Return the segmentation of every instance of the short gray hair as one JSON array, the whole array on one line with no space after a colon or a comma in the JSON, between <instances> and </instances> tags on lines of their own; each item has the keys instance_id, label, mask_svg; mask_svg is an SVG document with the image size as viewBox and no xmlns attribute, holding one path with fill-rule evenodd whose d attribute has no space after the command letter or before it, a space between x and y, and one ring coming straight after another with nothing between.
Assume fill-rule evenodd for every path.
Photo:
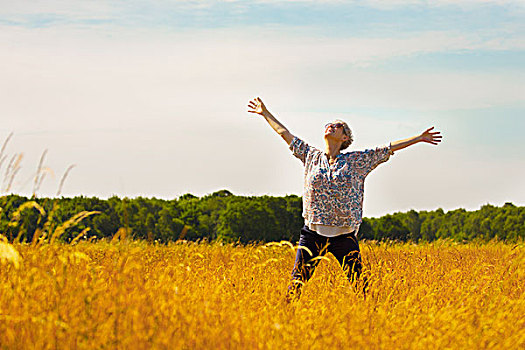
<instances>
[{"instance_id":1,"label":"short gray hair","mask_svg":"<svg viewBox=\"0 0 525 350\"><path fill-rule=\"evenodd\" d=\"M343 150L349 147L352 143L354 139L353 140L353 135L351 130L347 123L341 120L337 119L336 121L335 119L335 123L339 123L343 124L343 130L344 134L348 137L348 140L343 142L340 148L340 150Z\"/></svg>"}]
</instances>

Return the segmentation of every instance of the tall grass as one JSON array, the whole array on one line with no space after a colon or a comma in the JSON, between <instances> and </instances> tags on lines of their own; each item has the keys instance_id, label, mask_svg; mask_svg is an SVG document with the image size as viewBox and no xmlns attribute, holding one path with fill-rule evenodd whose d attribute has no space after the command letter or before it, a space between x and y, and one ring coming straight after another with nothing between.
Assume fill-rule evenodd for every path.
<instances>
[{"instance_id":1,"label":"tall grass","mask_svg":"<svg viewBox=\"0 0 525 350\"><path fill-rule=\"evenodd\" d=\"M33 182L32 199L20 205L11 215L8 228L18 228L16 237L10 237L10 239L17 242L24 241L32 241L33 246L48 242L53 243L64 235L67 229L77 226L82 220L89 216L101 213L97 211L82 211L74 215L67 220L61 223L55 221L55 214L59 207L57 198L61 193L65 182L70 172L75 166L74 164L69 166L64 173L60 181L57 192L50 211L46 212L43 207L34 200L47 174L53 174L53 171L45 165L45 159L47 155L47 150L44 150L39 161L36 172L33 177ZM21 162L23 158L23 153L15 153L11 158L7 165L3 180L4 186L0 193L11 191L14 180L21 168ZM37 225L43 224L41 228L37 228L33 232L29 232L27 227L21 222L22 214L25 210L38 212ZM9 157L5 152L8 144L14 133L10 133L0 149L0 170L5 162ZM89 228L82 231L72 242L76 242L80 237L85 235ZM0 214L4 208L0 207Z\"/></svg>"},{"instance_id":2,"label":"tall grass","mask_svg":"<svg viewBox=\"0 0 525 350\"><path fill-rule=\"evenodd\" d=\"M455 245L449 242L420 245L398 244L362 244L364 263L370 279L370 288L366 298L353 291L332 255L321 262L312 280L305 285L300 301L286 304L285 295L294 258L294 249L287 244L237 246L180 242L167 245L122 240L68 245L58 243L37 245L0 243L19 254L17 265L12 258L0 258L0 344L2 348L73 348L90 349L113 348L135 349L226 348L259 349L303 348L434 349L515 349L525 347L524 246L495 243L483 245Z\"/></svg>"}]
</instances>

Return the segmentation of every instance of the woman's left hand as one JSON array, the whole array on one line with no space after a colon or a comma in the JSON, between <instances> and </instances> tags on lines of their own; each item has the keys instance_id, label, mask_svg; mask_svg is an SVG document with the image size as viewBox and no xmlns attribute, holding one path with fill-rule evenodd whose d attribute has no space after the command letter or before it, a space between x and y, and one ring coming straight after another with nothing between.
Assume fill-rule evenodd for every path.
<instances>
[{"instance_id":1,"label":"woman's left hand","mask_svg":"<svg viewBox=\"0 0 525 350\"><path fill-rule=\"evenodd\" d=\"M433 145L437 145L441 141L442 137L440 131L433 131L434 127L431 127L419 135L411 137L407 139L391 142L391 146L390 148L392 152L395 152L402 149L420 142L424 142L429 143Z\"/></svg>"},{"instance_id":2,"label":"woman's left hand","mask_svg":"<svg viewBox=\"0 0 525 350\"><path fill-rule=\"evenodd\" d=\"M419 137L421 142L426 142L431 144L436 145L442 140L442 136L440 132L439 131L435 131L433 132L434 127L431 127L423 132Z\"/></svg>"}]
</instances>

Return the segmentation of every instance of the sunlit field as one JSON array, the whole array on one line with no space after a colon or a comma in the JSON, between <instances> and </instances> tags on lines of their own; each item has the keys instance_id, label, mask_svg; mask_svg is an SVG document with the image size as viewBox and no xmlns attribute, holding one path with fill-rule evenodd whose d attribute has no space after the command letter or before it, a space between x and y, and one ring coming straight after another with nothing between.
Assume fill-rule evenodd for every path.
<instances>
[{"instance_id":1,"label":"sunlit field","mask_svg":"<svg viewBox=\"0 0 525 350\"><path fill-rule=\"evenodd\" d=\"M128 241L67 244L7 244L4 239L0 246L0 349L56 348L61 349L149 349L217 349L319 349L324 348L403 349L516 349L525 347L525 251L523 245L508 245L501 243L456 245L447 241L421 245L399 244L362 244L364 263L370 282L366 298L352 289L331 254L319 266L312 280L306 285L300 301L287 303L285 297L294 258L294 248L287 243L244 246L181 242L168 245Z\"/></svg>"}]
</instances>

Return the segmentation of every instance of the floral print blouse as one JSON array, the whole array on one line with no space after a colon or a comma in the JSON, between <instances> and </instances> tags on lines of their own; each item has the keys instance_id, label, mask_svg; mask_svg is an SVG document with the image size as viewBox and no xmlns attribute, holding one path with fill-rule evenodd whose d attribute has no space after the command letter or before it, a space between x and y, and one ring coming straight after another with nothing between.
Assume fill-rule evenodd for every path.
<instances>
[{"instance_id":1,"label":"floral print blouse","mask_svg":"<svg viewBox=\"0 0 525 350\"><path fill-rule=\"evenodd\" d=\"M290 149L296 157L302 161L305 167L304 174L303 215L306 225L315 224L334 226L347 226L357 231L362 221L362 212L364 189L364 180L371 171L381 163L387 161L392 153L390 146L338 154L334 163L330 164L328 159L324 152L310 146L295 136L290 145Z\"/></svg>"}]
</instances>

